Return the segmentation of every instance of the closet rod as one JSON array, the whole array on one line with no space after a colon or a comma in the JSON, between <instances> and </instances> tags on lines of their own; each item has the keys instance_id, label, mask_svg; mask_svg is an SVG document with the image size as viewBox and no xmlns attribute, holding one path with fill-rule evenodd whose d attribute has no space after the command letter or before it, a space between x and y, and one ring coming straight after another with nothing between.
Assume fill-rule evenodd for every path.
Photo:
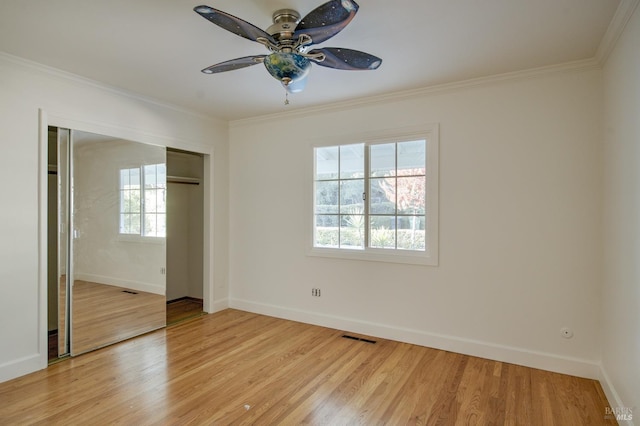
<instances>
[{"instance_id":1,"label":"closet rod","mask_svg":"<svg viewBox=\"0 0 640 426\"><path fill-rule=\"evenodd\" d=\"M184 177L174 176L167 176L166 180L168 184L169 183L177 183L182 184L199 185L201 181L197 178Z\"/></svg>"}]
</instances>

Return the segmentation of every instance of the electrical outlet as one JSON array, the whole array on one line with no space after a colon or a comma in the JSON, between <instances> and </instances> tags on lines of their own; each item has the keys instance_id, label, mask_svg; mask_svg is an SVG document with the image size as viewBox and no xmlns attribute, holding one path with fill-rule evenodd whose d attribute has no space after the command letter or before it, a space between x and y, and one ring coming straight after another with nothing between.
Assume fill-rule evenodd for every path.
<instances>
[{"instance_id":1,"label":"electrical outlet","mask_svg":"<svg viewBox=\"0 0 640 426\"><path fill-rule=\"evenodd\" d=\"M316 297L320 297L321 295L321 290L318 288L312 288L312 296Z\"/></svg>"}]
</instances>

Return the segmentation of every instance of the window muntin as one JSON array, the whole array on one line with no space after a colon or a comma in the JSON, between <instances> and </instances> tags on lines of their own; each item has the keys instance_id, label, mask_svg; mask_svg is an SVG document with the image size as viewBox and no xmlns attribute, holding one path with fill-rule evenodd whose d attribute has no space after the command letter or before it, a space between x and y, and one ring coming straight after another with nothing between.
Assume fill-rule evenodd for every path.
<instances>
[{"instance_id":1,"label":"window muntin","mask_svg":"<svg viewBox=\"0 0 640 426\"><path fill-rule=\"evenodd\" d=\"M377 143L363 143L315 148L314 199L314 230L313 247L323 249L348 249L366 252L380 250L387 252L425 253L427 249L427 144L426 137L395 142Z\"/></svg>"},{"instance_id":2,"label":"window muntin","mask_svg":"<svg viewBox=\"0 0 640 426\"><path fill-rule=\"evenodd\" d=\"M133 168L121 169L119 179L120 202L119 223L119 234L136 235L148 237L166 237L166 165L162 163L142 166Z\"/></svg>"}]
</instances>

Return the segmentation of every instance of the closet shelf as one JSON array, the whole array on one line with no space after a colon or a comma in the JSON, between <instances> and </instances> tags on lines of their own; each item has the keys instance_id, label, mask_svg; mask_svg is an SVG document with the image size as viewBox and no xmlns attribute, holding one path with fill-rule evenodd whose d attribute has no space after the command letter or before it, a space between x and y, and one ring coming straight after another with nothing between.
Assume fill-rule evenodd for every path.
<instances>
[{"instance_id":1,"label":"closet shelf","mask_svg":"<svg viewBox=\"0 0 640 426\"><path fill-rule=\"evenodd\" d=\"M200 179L198 178L189 177L175 176L169 176L169 174L166 178L167 183L177 183L186 184L199 185L200 183Z\"/></svg>"}]
</instances>

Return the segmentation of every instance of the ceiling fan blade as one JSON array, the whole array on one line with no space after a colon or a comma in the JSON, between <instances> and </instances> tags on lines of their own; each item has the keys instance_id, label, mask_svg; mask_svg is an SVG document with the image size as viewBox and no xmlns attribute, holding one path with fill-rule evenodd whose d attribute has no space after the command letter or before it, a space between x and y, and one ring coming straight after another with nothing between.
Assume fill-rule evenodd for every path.
<instances>
[{"instance_id":1,"label":"ceiling fan blade","mask_svg":"<svg viewBox=\"0 0 640 426\"><path fill-rule=\"evenodd\" d=\"M332 0L321 5L309 13L298 23L295 30L294 37L297 37L303 34L309 35L312 40L312 44L318 44L332 37L345 28L354 17L359 8L358 4L351 0Z\"/></svg>"},{"instance_id":2,"label":"ceiling fan blade","mask_svg":"<svg viewBox=\"0 0 640 426\"><path fill-rule=\"evenodd\" d=\"M375 70L381 65L382 59L370 54L356 50L341 48L329 48L314 49L308 52L309 55L323 54L325 59L321 61L311 58L309 58L319 65L342 70Z\"/></svg>"},{"instance_id":3,"label":"ceiling fan blade","mask_svg":"<svg viewBox=\"0 0 640 426\"><path fill-rule=\"evenodd\" d=\"M235 70L247 67L258 64L263 62L266 55L258 55L254 56L250 56L238 58L216 64L206 68L201 71L206 74L211 74Z\"/></svg>"},{"instance_id":4,"label":"ceiling fan blade","mask_svg":"<svg viewBox=\"0 0 640 426\"><path fill-rule=\"evenodd\" d=\"M260 38L264 38L274 43L276 43L272 36L263 30L241 19L222 11L210 7L205 5L201 5L194 8L194 11L206 19L224 29L244 38L254 41L256 41Z\"/></svg>"}]
</instances>

